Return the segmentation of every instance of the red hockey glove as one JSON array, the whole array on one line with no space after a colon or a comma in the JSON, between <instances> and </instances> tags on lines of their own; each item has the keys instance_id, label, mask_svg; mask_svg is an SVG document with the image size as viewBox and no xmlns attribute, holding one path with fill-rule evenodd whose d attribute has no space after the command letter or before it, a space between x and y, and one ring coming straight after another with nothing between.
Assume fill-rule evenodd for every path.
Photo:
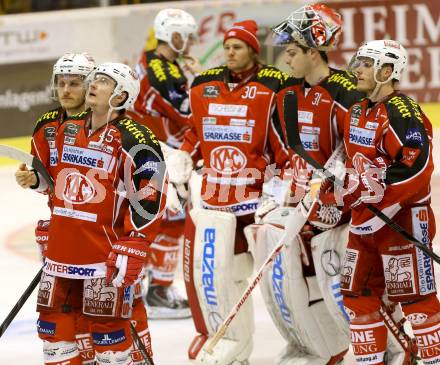
<instances>
[{"instance_id":1,"label":"red hockey glove","mask_svg":"<svg viewBox=\"0 0 440 365\"><path fill-rule=\"evenodd\" d=\"M145 238L126 237L121 239L114 244L106 262L107 270L106 279L108 283L111 283L116 287L124 286L125 287L129 286L141 279L143 274L143 270L147 256L147 250L148 246Z\"/></svg>"},{"instance_id":2,"label":"red hockey glove","mask_svg":"<svg viewBox=\"0 0 440 365\"><path fill-rule=\"evenodd\" d=\"M355 208L362 203L367 204L373 204L378 203L383 199L386 187L384 181L386 177L386 169L389 162L382 157L375 158L370 166L370 167L360 174L348 174L348 182L345 194L343 198L344 200L344 205L346 204L351 208Z\"/></svg>"},{"instance_id":3,"label":"red hockey glove","mask_svg":"<svg viewBox=\"0 0 440 365\"><path fill-rule=\"evenodd\" d=\"M321 185L317 198L315 203L311 206L309 215L308 220L311 225L323 231L330 229L336 226L339 222L342 216L342 207L337 206L334 190L334 184L329 180L325 180Z\"/></svg>"},{"instance_id":4,"label":"red hockey glove","mask_svg":"<svg viewBox=\"0 0 440 365\"><path fill-rule=\"evenodd\" d=\"M47 246L49 237L49 228L50 220L39 220L35 229L36 243L37 241L42 257L46 257Z\"/></svg>"}]
</instances>

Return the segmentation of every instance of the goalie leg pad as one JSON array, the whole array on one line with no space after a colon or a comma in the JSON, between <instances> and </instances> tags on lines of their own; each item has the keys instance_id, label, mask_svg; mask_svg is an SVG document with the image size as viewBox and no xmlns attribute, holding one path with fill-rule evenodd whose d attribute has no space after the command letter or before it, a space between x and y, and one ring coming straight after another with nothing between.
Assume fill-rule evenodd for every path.
<instances>
[{"instance_id":1,"label":"goalie leg pad","mask_svg":"<svg viewBox=\"0 0 440 365\"><path fill-rule=\"evenodd\" d=\"M190 212L196 228L194 243L193 268L193 279L197 297L209 337L213 335L244 292L248 284L246 278L252 273L252 256L248 253L234 254L236 230L236 217L230 213L201 209L194 209ZM254 331L253 310L251 298L249 298L229 326L225 335L216 346L212 355L202 350L205 343L199 338L196 342L197 346L190 349L190 355L203 364L227 365L235 361L245 361L250 355L252 348L252 335Z\"/></svg>"},{"instance_id":2,"label":"goalie leg pad","mask_svg":"<svg viewBox=\"0 0 440 365\"><path fill-rule=\"evenodd\" d=\"M316 277L304 277L302 267L300 238L296 237L293 243L283 249L276 257L273 264L263 277L260 287L268 309L279 331L288 342L290 348L300 349L296 353L296 360L300 357L304 359L304 364L326 364L333 357L345 352L349 344L348 335L339 330L335 323L322 298ZM257 266L261 265L278 242L284 231L279 227L288 216L290 208L279 208L266 215L263 220L264 225L254 225L246 229L249 244ZM287 364L291 361L284 356L280 363Z\"/></svg>"},{"instance_id":3,"label":"goalie leg pad","mask_svg":"<svg viewBox=\"0 0 440 365\"><path fill-rule=\"evenodd\" d=\"M342 265L342 261L345 254L348 239L349 229L348 225L342 225L314 236L311 241L312 250L318 284L325 302L329 311L333 316L338 327L343 332L348 336L349 334L349 318L344 308L343 297L341 293L340 280Z\"/></svg>"}]
</instances>

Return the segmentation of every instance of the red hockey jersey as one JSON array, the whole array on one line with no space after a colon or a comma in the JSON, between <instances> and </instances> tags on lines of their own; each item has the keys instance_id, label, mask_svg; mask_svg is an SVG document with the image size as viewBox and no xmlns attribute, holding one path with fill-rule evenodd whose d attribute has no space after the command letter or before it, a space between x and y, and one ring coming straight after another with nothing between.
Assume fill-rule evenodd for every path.
<instances>
[{"instance_id":1,"label":"red hockey jersey","mask_svg":"<svg viewBox=\"0 0 440 365\"><path fill-rule=\"evenodd\" d=\"M50 170L55 182L51 222L49 230L49 239L44 271L52 275L73 278L105 277L105 263L113 243L120 239L133 233L140 233L146 236L146 245L157 235L158 218L164 208L165 200L162 194L165 190L165 166L162 153L157 140L151 131L125 116L121 116L93 132L89 131L91 112L84 112L68 119L60 125L56 134L56 148L58 152L58 162Z\"/></svg>"},{"instance_id":2,"label":"red hockey jersey","mask_svg":"<svg viewBox=\"0 0 440 365\"><path fill-rule=\"evenodd\" d=\"M428 204L430 200L430 181L433 170L432 149L432 125L417 103L410 98L396 91L382 101L375 104L367 99L353 105L346 116L344 137L348 158L348 167L352 167L360 174L371 166L372 161L379 156L391 161L386 170L386 186L385 195L380 203L374 205L391 218L403 207L414 204ZM356 234L362 234L375 232L385 224L360 204L352 213L351 231Z\"/></svg>"},{"instance_id":3,"label":"red hockey jersey","mask_svg":"<svg viewBox=\"0 0 440 365\"><path fill-rule=\"evenodd\" d=\"M345 71L330 69L330 75L314 86L310 86L305 80L296 80L292 82L298 101L298 129L304 150L316 161L323 166L332 153L338 143L342 141L345 116L350 106L365 97L363 93L356 91L355 77ZM303 190L314 168L292 150L291 161L293 173L293 179L292 190L299 199L304 191L295 191L299 189ZM283 112L284 106L281 94L278 98L278 108ZM284 132L285 123L284 112L280 113Z\"/></svg>"},{"instance_id":4,"label":"red hockey jersey","mask_svg":"<svg viewBox=\"0 0 440 365\"><path fill-rule=\"evenodd\" d=\"M132 109L127 114L152 130L159 140L164 142L173 147L177 148L182 144L184 131L188 128L189 105L187 80L177 62L171 62L162 57L157 55L154 51L149 51L143 53L139 61L135 67L135 71L139 77L141 86L139 95Z\"/></svg>"},{"instance_id":5,"label":"red hockey jersey","mask_svg":"<svg viewBox=\"0 0 440 365\"><path fill-rule=\"evenodd\" d=\"M202 198L206 208L224 210L240 215L252 213L256 210L265 176L266 168L273 162L280 168L286 167L289 161L288 152L284 144L276 106L276 94L282 92L290 76L271 66L262 66L248 81L231 89L229 70L224 66L205 71L193 81L190 91L190 105L192 113L192 128L185 133L185 139L182 149L190 153L195 160L203 158L205 170L202 188Z\"/></svg>"},{"instance_id":6,"label":"red hockey jersey","mask_svg":"<svg viewBox=\"0 0 440 365\"><path fill-rule=\"evenodd\" d=\"M36 123L32 137L31 144L31 154L35 156L42 161L43 165L49 170L58 164L58 152L56 148L56 134L59 127L66 118L65 110L59 106L59 108L48 111L39 118Z\"/></svg>"}]
</instances>

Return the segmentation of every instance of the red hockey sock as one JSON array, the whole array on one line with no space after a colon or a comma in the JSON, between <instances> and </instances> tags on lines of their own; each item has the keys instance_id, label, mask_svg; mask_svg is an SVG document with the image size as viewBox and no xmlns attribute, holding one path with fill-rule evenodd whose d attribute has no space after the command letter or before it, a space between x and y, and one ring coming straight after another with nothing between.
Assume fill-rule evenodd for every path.
<instances>
[{"instance_id":1,"label":"red hockey sock","mask_svg":"<svg viewBox=\"0 0 440 365\"><path fill-rule=\"evenodd\" d=\"M344 304L350 317L351 342L356 361L356 363L364 365L369 364L375 364L380 365L384 364L384 356L387 344L387 329L378 311L380 307L380 300L375 297L344 297Z\"/></svg>"},{"instance_id":2,"label":"red hockey sock","mask_svg":"<svg viewBox=\"0 0 440 365\"><path fill-rule=\"evenodd\" d=\"M57 362L46 362L43 364L48 365L82 365L83 361L82 363L81 355L80 357L79 355L73 358Z\"/></svg>"},{"instance_id":3,"label":"red hockey sock","mask_svg":"<svg viewBox=\"0 0 440 365\"><path fill-rule=\"evenodd\" d=\"M420 355L424 363L432 365L436 364L440 364L440 304L438 299L435 294L427 296L422 300L411 304L402 305L403 310L412 325L413 331L416 337Z\"/></svg>"}]
</instances>

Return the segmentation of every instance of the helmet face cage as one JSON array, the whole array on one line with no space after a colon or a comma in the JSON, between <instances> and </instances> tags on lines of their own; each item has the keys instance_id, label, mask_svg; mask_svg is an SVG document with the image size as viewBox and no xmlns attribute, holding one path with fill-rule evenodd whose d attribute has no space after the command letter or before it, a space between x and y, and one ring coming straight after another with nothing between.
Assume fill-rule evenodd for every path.
<instances>
[{"instance_id":1,"label":"helmet face cage","mask_svg":"<svg viewBox=\"0 0 440 365\"><path fill-rule=\"evenodd\" d=\"M60 57L54 65L51 80L51 87L52 97L54 100L58 100L57 94L56 87L57 76L62 75L77 75L81 76L85 80L87 80L88 75L94 70L95 66L95 62L92 56L87 53L67 53ZM84 88L86 91L87 87L86 81L84 81Z\"/></svg>"},{"instance_id":2,"label":"helmet face cage","mask_svg":"<svg viewBox=\"0 0 440 365\"><path fill-rule=\"evenodd\" d=\"M180 9L164 9L157 14L154 23L155 35L157 39L168 43L173 50L178 53L183 53L191 36L196 38L197 30L197 25L193 17L188 13ZM183 45L179 50L172 43L172 35L174 32L178 33L182 37Z\"/></svg>"},{"instance_id":3,"label":"helmet face cage","mask_svg":"<svg viewBox=\"0 0 440 365\"><path fill-rule=\"evenodd\" d=\"M129 66L119 63L112 63L104 63L100 65L95 69L94 74L103 74L108 76L116 82L115 88L108 101L110 109L117 110L126 109L133 105L136 100L140 90L140 83L138 78ZM110 104L113 98L124 92L127 92L128 97L122 105L115 107Z\"/></svg>"},{"instance_id":4,"label":"helmet face cage","mask_svg":"<svg viewBox=\"0 0 440 365\"><path fill-rule=\"evenodd\" d=\"M368 58L373 60L374 74L374 79L376 83L381 84L385 83L393 79L400 81L403 72L406 66L408 57L405 48L398 42L390 40L378 40L364 43L358 50L350 63L349 69L353 72L356 72L356 70L360 65L362 58ZM377 81L377 75L383 66L388 64L393 65L393 72L387 80L383 81Z\"/></svg>"},{"instance_id":5,"label":"helmet face cage","mask_svg":"<svg viewBox=\"0 0 440 365\"><path fill-rule=\"evenodd\" d=\"M332 9L322 4L316 4L314 5L306 5L292 12L286 20L278 26L273 29L274 33L277 34L279 39L284 40L284 44L294 41L305 47L326 51L331 49L336 46L340 36L342 23L341 16Z\"/></svg>"}]
</instances>

